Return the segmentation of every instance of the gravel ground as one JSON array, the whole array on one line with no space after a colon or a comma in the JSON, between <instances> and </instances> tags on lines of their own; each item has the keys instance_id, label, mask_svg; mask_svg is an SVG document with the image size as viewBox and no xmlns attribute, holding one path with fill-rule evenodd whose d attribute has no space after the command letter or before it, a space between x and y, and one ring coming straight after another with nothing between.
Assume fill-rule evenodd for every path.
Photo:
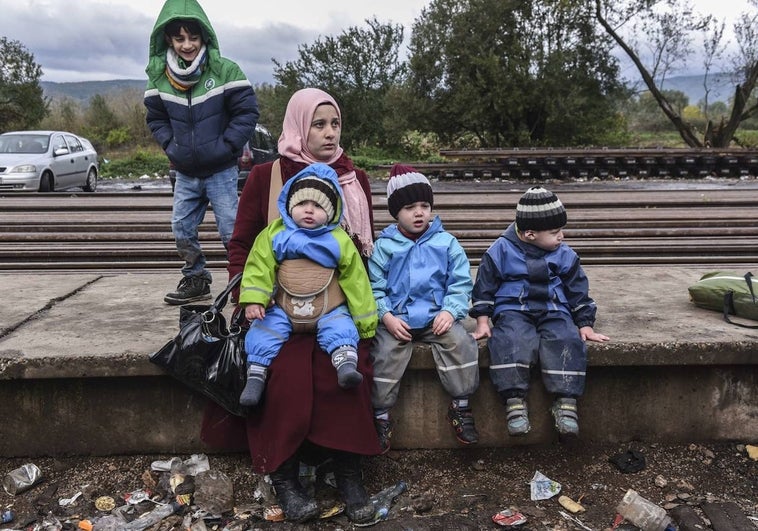
<instances>
[{"instance_id":1,"label":"gravel ground","mask_svg":"<svg viewBox=\"0 0 758 531\"><path fill-rule=\"evenodd\" d=\"M627 490L631 488L669 511L678 505L688 505L703 517L702 504L734 502L748 524L758 529L758 462L749 456L745 444L673 445L656 444L592 445L575 442L571 445L525 446L497 449L426 450L392 451L386 456L366 459L365 478L370 494L405 480L409 489L396 500L387 520L376 524L374 530L474 530L499 528L491 519L499 511L510 508L521 512L528 521L518 528L524 530L610 529L616 513L615 508ZM44 525L56 521L65 529L75 529L80 519L106 516L94 504L101 496L113 497L116 507L124 505L143 511L154 507L149 501L129 506L124 500L146 489L158 496L165 491L170 473L149 473L151 463L176 457L186 461L190 456L141 455L135 456L37 458L33 459L0 459L0 470L3 474L27 462L34 462L43 472L44 480L16 497L0 491L0 509L13 509L17 518L4 529L61 529ZM315 529L324 530L355 529L343 514L303 525L263 520L265 500L259 487L260 477L251 473L247 454L212 454L208 456L211 471L223 472L233 483L233 508L220 519L202 521L208 529ZM562 486L560 494L543 501L531 501L529 482L537 470ZM622 473L608 458L633 448L645 456L646 468L636 473ZM581 503L587 511L572 515L556 501L561 494ZM316 491L325 508L333 505L337 492L326 482ZM153 529L185 529L190 517L172 516ZM196 495L185 514L204 506ZM203 530L195 512L193 531ZM617 529L635 529L625 523ZM194 478L199 492L200 475ZM74 503L60 505L73 497Z\"/></svg>"}]
</instances>

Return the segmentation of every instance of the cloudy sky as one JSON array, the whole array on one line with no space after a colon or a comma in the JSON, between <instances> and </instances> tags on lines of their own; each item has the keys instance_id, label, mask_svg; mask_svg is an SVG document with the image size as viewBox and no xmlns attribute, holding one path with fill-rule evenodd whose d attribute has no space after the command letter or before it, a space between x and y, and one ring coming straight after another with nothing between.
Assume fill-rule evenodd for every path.
<instances>
[{"instance_id":1,"label":"cloudy sky","mask_svg":"<svg viewBox=\"0 0 758 531\"><path fill-rule=\"evenodd\" d=\"M0 36L19 41L33 54L43 70L42 80L59 82L119 79L144 79L149 34L162 5L162 0L78 0L74 3L57 0L0 0ZM281 63L296 59L298 45L312 43L322 35L337 35L350 26L363 26L366 19L376 16L379 21L403 24L407 39L412 23L431 0L323 0L316 2L305 0L200 0L218 36L222 54L236 61L254 84L273 81L273 57ZM748 0L718 0L717 17L730 16L745 9ZM702 12L714 12L713 0L692 0Z\"/></svg>"}]
</instances>

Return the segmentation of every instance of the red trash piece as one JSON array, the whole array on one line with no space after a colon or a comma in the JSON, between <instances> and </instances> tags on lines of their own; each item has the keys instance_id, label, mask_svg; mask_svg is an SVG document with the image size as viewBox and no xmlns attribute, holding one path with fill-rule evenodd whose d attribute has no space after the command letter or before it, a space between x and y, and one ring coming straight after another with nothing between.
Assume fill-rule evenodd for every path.
<instances>
[{"instance_id":1,"label":"red trash piece","mask_svg":"<svg viewBox=\"0 0 758 531\"><path fill-rule=\"evenodd\" d=\"M522 513L514 511L510 509L505 509L492 516L492 521L501 526L513 527L527 523L527 518Z\"/></svg>"}]
</instances>

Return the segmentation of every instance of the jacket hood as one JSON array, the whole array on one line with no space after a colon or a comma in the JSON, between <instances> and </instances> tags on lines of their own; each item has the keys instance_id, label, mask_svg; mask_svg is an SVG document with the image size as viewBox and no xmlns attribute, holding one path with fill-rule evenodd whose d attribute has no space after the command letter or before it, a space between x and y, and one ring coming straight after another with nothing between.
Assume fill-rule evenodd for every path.
<instances>
[{"instance_id":1,"label":"jacket hood","mask_svg":"<svg viewBox=\"0 0 758 531\"><path fill-rule=\"evenodd\" d=\"M534 257L540 257L553 252L541 248L528 242L521 240L518 236L515 222L512 222L501 235L503 237L510 241L521 249L528 255Z\"/></svg>"},{"instance_id":2,"label":"jacket hood","mask_svg":"<svg viewBox=\"0 0 758 531\"><path fill-rule=\"evenodd\" d=\"M165 38L165 26L170 22L177 19L190 19L196 21L202 29L202 37L207 49L208 59L208 67L212 68L219 63L220 51L217 37L204 10L196 0L166 0L159 14L151 33L149 47L149 61L145 70L150 79L164 74L166 63L166 54L168 47Z\"/></svg>"},{"instance_id":3,"label":"jacket hood","mask_svg":"<svg viewBox=\"0 0 758 531\"><path fill-rule=\"evenodd\" d=\"M290 179L286 181L278 198L277 205L279 212L286 227L295 230L310 230L314 233L328 232L339 226L344 214L344 199L341 187L339 183L337 174L331 167L323 163L313 163L303 169ZM309 176L314 176L329 182L338 193L338 203L335 207L335 214L330 222L325 225L315 229L303 229L297 226L289 213L287 209L287 201L291 189L297 181Z\"/></svg>"}]
</instances>

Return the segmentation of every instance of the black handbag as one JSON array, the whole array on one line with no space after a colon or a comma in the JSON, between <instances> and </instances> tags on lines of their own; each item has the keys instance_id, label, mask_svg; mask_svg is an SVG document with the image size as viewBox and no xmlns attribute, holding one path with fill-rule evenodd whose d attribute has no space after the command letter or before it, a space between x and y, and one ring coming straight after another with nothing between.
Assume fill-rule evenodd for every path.
<instances>
[{"instance_id":1,"label":"black handbag","mask_svg":"<svg viewBox=\"0 0 758 531\"><path fill-rule=\"evenodd\" d=\"M246 356L244 350L244 341L246 329L241 326L242 314L235 314L232 318L230 327L222 312L232 291L239 285L242 276L242 272L233 278L227 286L216 298L212 305L185 305L180 308L179 333L159 350L149 355L149 360L164 369L174 378L212 400L234 415L246 416L248 409L240 405L239 398L246 381Z\"/></svg>"}]
</instances>

